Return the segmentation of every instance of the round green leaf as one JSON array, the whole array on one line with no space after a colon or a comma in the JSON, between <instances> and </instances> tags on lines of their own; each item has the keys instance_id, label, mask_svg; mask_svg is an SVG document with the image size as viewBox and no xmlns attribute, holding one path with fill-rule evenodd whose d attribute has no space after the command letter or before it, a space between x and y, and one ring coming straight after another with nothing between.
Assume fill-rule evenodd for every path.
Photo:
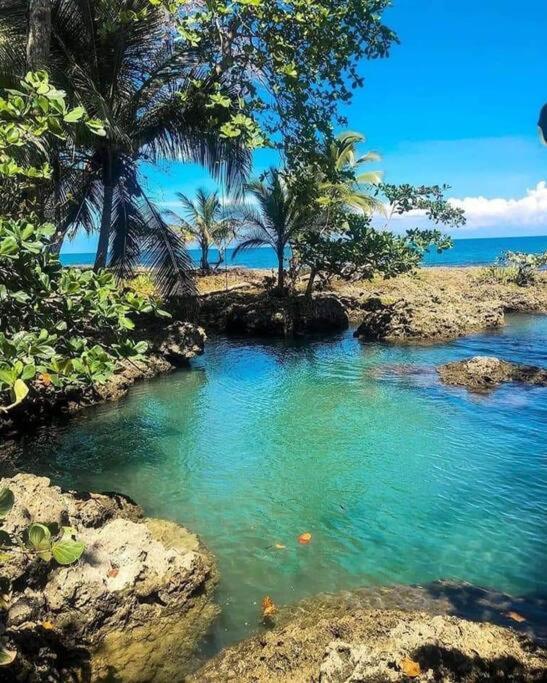
<instances>
[{"instance_id":1,"label":"round green leaf","mask_svg":"<svg viewBox=\"0 0 547 683\"><path fill-rule=\"evenodd\" d=\"M14 502L14 495L12 491L8 488L4 487L5 488L0 489L0 519L6 516L13 506Z\"/></svg>"},{"instance_id":2,"label":"round green leaf","mask_svg":"<svg viewBox=\"0 0 547 683\"><path fill-rule=\"evenodd\" d=\"M41 559L48 562L51 558L51 533L47 526L40 524L34 523L29 526L27 533L30 546L35 550Z\"/></svg>"},{"instance_id":3,"label":"round green leaf","mask_svg":"<svg viewBox=\"0 0 547 683\"><path fill-rule=\"evenodd\" d=\"M53 543L51 549L53 557L59 565L70 565L78 561L82 555L85 549L84 543L74 540L68 536L66 534L61 540Z\"/></svg>"}]
</instances>

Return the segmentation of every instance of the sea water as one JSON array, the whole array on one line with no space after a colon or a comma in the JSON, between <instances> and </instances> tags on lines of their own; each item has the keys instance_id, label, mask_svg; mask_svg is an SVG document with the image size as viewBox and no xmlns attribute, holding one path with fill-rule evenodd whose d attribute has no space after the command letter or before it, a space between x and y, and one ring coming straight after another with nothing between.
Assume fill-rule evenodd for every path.
<instances>
[{"instance_id":1,"label":"sea water","mask_svg":"<svg viewBox=\"0 0 547 683\"><path fill-rule=\"evenodd\" d=\"M213 633L217 647L240 638L259 627L261 598L268 594L281 606L317 593L366 586L424 583L438 579L462 580L518 596L547 596L547 389L507 384L489 395L475 395L439 384L436 365L484 353L519 362L547 366L547 317L517 316L503 329L434 346L396 346L362 343L347 333L297 342L218 338L209 340L204 356L193 361L190 368L134 387L124 401L91 409L66 424L47 446L28 444L24 456L32 471L42 471L64 486L84 490L124 492L143 505L147 514L179 521L199 534L216 557L221 578L217 598L223 610ZM300 534L311 533L311 542L305 546L297 541Z\"/></svg>"}]
</instances>

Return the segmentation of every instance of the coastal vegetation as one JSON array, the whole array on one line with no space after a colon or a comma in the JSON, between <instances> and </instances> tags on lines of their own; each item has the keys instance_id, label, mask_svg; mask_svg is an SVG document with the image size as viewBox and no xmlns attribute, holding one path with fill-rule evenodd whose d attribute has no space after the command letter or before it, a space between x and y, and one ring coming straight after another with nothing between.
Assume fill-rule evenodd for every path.
<instances>
[{"instance_id":1,"label":"coastal vegetation","mask_svg":"<svg viewBox=\"0 0 547 683\"><path fill-rule=\"evenodd\" d=\"M29 382L60 388L68 384L101 384L115 371L117 358L139 359L147 352L147 344L130 335L135 326L133 317L144 314L167 316L152 299L139 296L133 291L120 289L112 273L63 269L50 245L56 229L52 224L40 223L36 213L30 218L0 217L0 316L2 323L0 334L0 390L9 392L11 402L1 409L6 412L18 405L29 394ZM18 91L13 91L1 102L2 116L0 131L3 158L0 170L3 183L15 194L27 192L52 173L46 159L39 165L25 160L33 148L42 149L41 142L47 132L52 132L58 140L64 137L63 127L85 118L84 109L67 109L64 94L51 86L45 74L28 75ZM102 125L94 120L87 127L100 138L103 132Z\"/></svg>"},{"instance_id":2,"label":"coastal vegetation","mask_svg":"<svg viewBox=\"0 0 547 683\"><path fill-rule=\"evenodd\" d=\"M529 254L518 252L506 252L498 258L497 263L484 269L483 276L485 280L514 283L521 287L526 287L535 283L541 269L547 265L547 252L538 254Z\"/></svg>"},{"instance_id":3,"label":"coastal vegetation","mask_svg":"<svg viewBox=\"0 0 547 683\"><path fill-rule=\"evenodd\" d=\"M201 252L200 268L203 274L211 273L211 265L209 259L210 248L214 246L218 248L220 257L219 262L215 265L215 269L222 263L227 245L235 238L236 224L224 207L219 196L218 192L207 193L204 188L197 189L195 200L180 192L176 196L185 215L181 216L172 211L171 215L175 221L176 228L181 231L186 240L190 241L195 240Z\"/></svg>"},{"instance_id":4,"label":"coastal vegetation","mask_svg":"<svg viewBox=\"0 0 547 683\"><path fill-rule=\"evenodd\" d=\"M453 243L444 231L465 225L465 213L447 198L449 186L386 183L378 153L364 150L365 136L349 130L342 112L362 83L361 62L386 57L399 38L382 20L390 0L5 0L0 7L0 434L16 438L45 421L45 443L35 443L59 483L64 475L49 442L57 435L51 419L124 395L132 382L180 367L202 352L207 332L293 337L356 328L346 341L359 350L362 342L437 342L504 325L506 312L547 312L546 254L506 253L495 267L480 271L423 273L419 268L427 252L448 250ZM195 665L196 646L218 613L212 595L217 578L213 558L196 537L174 522L151 519L125 495L69 492L36 475L13 473L0 487L0 680L177 680ZM348 368L339 357L324 377L311 344L307 366L289 377L293 364L280 359L280 344L263 363L278 384L241 385L258 410L239 432L259 452L264 447L274 455L255 478L242 475L222 432L222 484L207 482L199 506L208 514L226 508L224 493L231 482L228 503L242 515L233 526L263 559L286 552L304 579L294 585L304 591L306 565L316 568L321 534L307 525L318 514L335 529L351 528L379 566L391 552L394 573L401 569L400 540L413 535L414 490L402 502L389 544L375 538L371 520L381 506L363 496L342 443L353 446L330 413L331 399L361 425L365 409L378 410L369 422L397 431L398 445L426 432L434 406L423 401L418 412L407 393L381 395L370 359ZM336 680L355 674L407 677L457 676L458 666L441 655L456 641L471 674L502 675L512 668L500 654L510 652L517 672L538 676L547 668L532 644L493 626L475 649L481 627L450 619L430 623L419 613L333 618L308 638L316 650L305 666L310 676ZM194 438L181 420L207 419L205 451L235 416L223 388L211 392L212 413L192 394L186 404L177 402L187 377L180 373L181 391L168 391L177 429L159 429L165 453L148 437L171 418L159 415L162 400L141 420L112 412L105 447L89 467L82 444L94 444L93 432L69 446L69 487L95 467L97 490L111 490L145 458L143 497L161 515L191 479L167 459ZM493 358L442 365L438 375L449 385L483 389L511 380L544 387L545 370ZM181 212L167 212L149 188L147 170L171 162L196 163L208 171L218 188L176 193ZM205 666L202 680L262 676L264 664L251 642ZM263 641L274 659L280 647L283 673L292 676L293 658L284 654L276 623L283 611L269 585L262 596L244 596L273 634ZM228 270L226 251L232 243L234 256L263 245L275 252L275 274ZM68 240L83 232L98 238L93 267L63 267L59 253ZM386 632L393 641L391 659L376 666L358 643L328 645L345 630L386 652ZM251 489L261 490L264 474L287 481L288 488L274 501L268 489L258 502ZM228 571L245 564L240 538L231 538ZM260 174L253 172L253 154L267 148L275 164ZM300 504L299 482L306 498L300 517L278 514ZM374 456L361 436L352 456ZM190 242L200 247L199 268L188 255ZM389 456L385 467L394 467L400 485L400 459ZM348 551L347 576L361 575ZM399 233L392 223L402 216L411 228ZM399 355L388 373L406 373ZM321 411L298 423L308 404ZM382 441L385 431L374 427L366 436ZM446 427L444 412L434 426L440 434ZM288 632L299 650L298 625ZM198 386L206 373L187 373ZM420 523L436 509L419 509ZM375 394L375 403L365 406L365 393ZM442 470L431 458L432 479ZM441 499L419 491L434 506ZM330 555L342 555L337 538ZM276 425L289 445L269 429ZM244 494L239 481L252 482ZM323 448L323 433L333 437Z\"/></svg>"}]
</instances>

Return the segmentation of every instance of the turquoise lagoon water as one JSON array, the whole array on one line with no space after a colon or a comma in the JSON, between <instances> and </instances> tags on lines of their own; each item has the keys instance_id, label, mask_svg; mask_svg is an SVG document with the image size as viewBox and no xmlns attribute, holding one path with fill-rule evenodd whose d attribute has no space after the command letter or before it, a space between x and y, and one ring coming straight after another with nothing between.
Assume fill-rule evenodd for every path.
<instances>
[{"instance_id":1,"label":"turquoise lagoon water","mask_svg":"<svg viewBox=\"0 0 547 683\"><path fill-rule=\"evenodd\" d=\"M221 576L218 597L223 612L215 628L216 647L239 638L258 627L260 599L267 593L282 605L319 592L395 583L422 583L441 578L457 579L518 595L547 596L547 390L540 388L505 386L489 396L476 396L440 385L433 369L437 364L478 354L492 354L522 362L547 366L547 317L514 317L506 329L435 346L395 346L359 343L350 334L298 343L213 339L191 369L135 387L125 402L88 411L64 427L41 459L41 469L63 485L88 490L121 490L142 504L148 514L178 520L200 534L217 558ZM314 535L310 545L299 545L296 537L305 531Z\"/></svg>"}]
</instances>

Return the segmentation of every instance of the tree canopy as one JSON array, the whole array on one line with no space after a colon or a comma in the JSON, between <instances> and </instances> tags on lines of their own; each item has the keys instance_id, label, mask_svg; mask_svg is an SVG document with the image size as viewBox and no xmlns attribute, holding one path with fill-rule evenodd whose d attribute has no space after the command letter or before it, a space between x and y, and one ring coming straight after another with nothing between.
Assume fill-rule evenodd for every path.
<instances>
[{"instance_id":1,"label":"tree canopy","mask_svg":"<svg viewBox=\"0 0 547 683\"><path fill-rule=\"evenodd\" d=\"M154 5L162 4L176 17L177 31L183 41L193 46L205 67L204 78L221 74L234 88L242 111L221 127L221 134L228 137L237 136L248 130L259 144L261 135L254 128L255 121L269 141L283 149L289 159L300 158L305 153L312 154L319 139L331 136L334 126L346 124L340 113L340 105L351 100L353 90L363 85L362 60L387 57L391 46L398 41L396 34L383 23L382 13L390 4L390 0L346 0L340 3L329 0L294 0L288 3L283 0L199 0L190 3L183 0L148 0ZM226 106L234 98L221 89L214 102Z\"/></svg>"}]
</instances>

